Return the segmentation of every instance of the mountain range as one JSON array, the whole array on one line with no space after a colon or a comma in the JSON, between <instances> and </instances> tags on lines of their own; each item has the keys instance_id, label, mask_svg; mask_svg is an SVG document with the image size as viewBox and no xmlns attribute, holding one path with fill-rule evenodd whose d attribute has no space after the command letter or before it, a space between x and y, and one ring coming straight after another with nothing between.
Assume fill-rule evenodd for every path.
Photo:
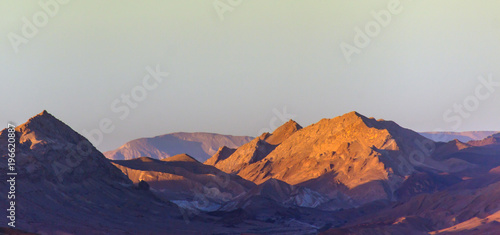
<instances>
[{"instance_id":1,"label":"mountain range","mask_svg":"<svg viewBox=\"0 0 500 235\"><path fill-rule=\"evenodd\" d=\"M233 137L204 133L178 133L132 141L104 156L83 137L61 121L44 111L16 128L16 169L19 175L16 201L18 218L16 229L40 234L319 234L493 234L500 229L500 132L479 140L461 141L456 139L447 142L435 141L391 121L366 117L356 112L352 112L304 127L291 120L269 133L265 133L253 139L249 137ZM1 169L7 171L8 150L0 149L2 161ZM0 134L0 143L6 146L8 130L4 129ZM4 198L0 208L5 210L8 202ZM8 189L2 186L0 193L6 195ZM0 222L7 224L5 216Z\"/></svg>"},{"instance_id":2,"label":"mountain range","mask_svg":"<svg viewBox=\"0 0 500 235\"><path fill-rule=\"evenodd\" d=\"M225 147L232 150L237 148L251 141L255 137L245 136L237 136L198 132L191 133L183 132L177 132L149 138L141 138L130 141L121 146L117 149L103 152L106 157L112 160L128 160L141 157L148 157L156 159L161 159L170 157L179 154L188 154L199 161L204 162L218 152L219 148ZM500 132L494 131L470 131L466 132L419 132L419 134L427 138L436 142L448 142L456 139L462 142L466 142L474 140L481 140L489 136ZM279 138L285 138L274 136L275 140L271 139L267 142L279 141Z\"/></svg>"},{"instance_id":3,"label":"mountain range","mask_svg":"<svg viewBox=\"0 0 500 235\"><path fill-rule=\"evenodd\" d=\"M467 131L463 132L420 132L420 134L427 138L431 139L437 142L448 142L453 140L456 139L462 142L466 142L474 140L480 140L497 133L500 133L500 131Z\"/></svg>"}]
</instances>

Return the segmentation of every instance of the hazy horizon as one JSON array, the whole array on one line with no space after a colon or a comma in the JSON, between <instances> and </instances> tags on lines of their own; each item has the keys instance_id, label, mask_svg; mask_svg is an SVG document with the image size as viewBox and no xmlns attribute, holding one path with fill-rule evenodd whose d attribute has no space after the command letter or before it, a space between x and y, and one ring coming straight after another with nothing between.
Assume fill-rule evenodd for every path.
<instances>
[{"instance_id":1,"label":"hazy horizon","mask_svg":"<svg viewBox=\"0 0 500 235\"><path fill-rule=\"evenodd\" d=\"M217 1L153 1L145 2L123 1L71 1L58 3L56 8L31 1L1 1L0 12L4 19L1 23L0 60L0 75L5 83L1 91L4 103L0 109L3 123L12 122L20 124L43 110L48 111L80 133L98 128L102 119L111 120L113 127L97 147L104 151L113 149L133 139L177 132L205 132L236 135L257 136L261 130L269 130L282 124L284 119L292 118L305 127L324 118L332 118L354 110L368 117L392 120L404 127L417 131L500 131L499 110L500 56L500 18L497 13L500 3L496 1L471 2L465 1L375 1L367 3L340 1L327 2L245 1L230 7L226 1L220 1L232 10L222 13L213 7ZM122 100L123 95L146 91L140 100L131 105ZM151 76L145 84L143 79L155 70L165 72L160 82ZM35 22L41 11L49 15L46 23L36 27ZM37 29L29 38L22 34L27 28L25 19ZM368 41L361 47L356 47L356 39L360 39L358 28ZM346 45L358 48L346 57ZM13 40L19 42L19 36L26 39L16 46ZM389 12L390 19L385 18L381 12ZM376 33L366 32L366 25ZM462 105L462 111L457 111L456 105ZM490 78L490 87L484 87Z\"/></svg>"}]
</instances>

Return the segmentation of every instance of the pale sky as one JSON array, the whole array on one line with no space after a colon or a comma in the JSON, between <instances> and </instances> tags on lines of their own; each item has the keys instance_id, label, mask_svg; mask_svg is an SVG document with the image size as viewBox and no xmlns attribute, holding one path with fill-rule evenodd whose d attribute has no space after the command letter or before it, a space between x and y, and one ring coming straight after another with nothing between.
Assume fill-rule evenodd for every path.
<instances>
[{"instance_id":1,"label":"pale sky","mask_svg":"<svg viewBox=\"0 0 500 235\"><path fill-rule=\"evenodd\" d=\"M99 128L102 118L112 122L112 130L106 130L100 143L93 142L102 151L113 149L132 139L180 131L193 132L198 131L237 135L257 136L261 130L274 128L283 122L276 111L285 111L305 127L324 118L331 118L354 110L366 116L393 120L403 126L417 131L448 130L500 130L500 15L500 1L421 1L402 0L398 3L393 1L326 1L256 0L239 2L235 0L205 1L110 1L70 0L65 4L50 0L33 1L5 0L0 2L0 41L1 123L13 122L19 124L45 109L81 133ZM152 78L147 80L148 91L142 85L148 67L157 67L170 74L159 84ZM143 96L132 108L120 98L132 92ZM341 45L359 46L347 61ZM452 108L466 102L461 114ZM488 88L481 84L489 79L493 80ZM380 13L379 22L372 13ZM361 44L364 35L370 41Z\"/></svg>"}]
</instances>

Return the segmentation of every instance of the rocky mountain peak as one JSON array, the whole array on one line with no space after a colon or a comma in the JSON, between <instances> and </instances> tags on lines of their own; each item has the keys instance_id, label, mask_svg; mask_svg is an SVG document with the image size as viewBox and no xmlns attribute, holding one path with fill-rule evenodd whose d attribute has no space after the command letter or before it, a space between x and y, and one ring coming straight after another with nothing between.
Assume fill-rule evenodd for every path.
<instances>
[{"instance_id":1,"label":"rocky mountain peak","mask_svg":"<svg viewBox=\"0 0 500 235\"><path fill-rule=\"evenodd\" d=\"M16 160L19 164L19 171L30 173L29 175L33 180L46 179L50 181L57 182L76 181L88 178L95 178L104 177L115 180L119 182L129 183L129 180L117 169L110 164L107 160L86 138L79 134L70 127L45 110L44 110L16 128L19 145L15 145L18 152ZM5 129L0 135L1 136L7 135ZM2 137L1 140L7 140Z\"/></svg>"},{"instance_id":2,"label":"rocky mountain peak","mask_svg":"<svg viewBox=\"0 0 500 235\"><path fill-rule=\"evenodd\" d=\"M302 126L300 125L295 121L291 119L276 129L272 134L278 134L282 132L286 132L287 131L292 130L296 131L302 129Z\"/></svg>"},{"instance_id":3,"label":"rocky mountain peak","mask_svg":"<svg viewBox=\"0 0 500 235\"><path fill-rule=\"evenodd\" d=\"M228 173L233 173L238 171L244 166L259 161L268 155L272 151L274 150L275 146L269 143L265 140L261 139L261 137L258 137L248 143L241 146L234 151L235 152L227 150L224 154L221 150L211 158L206 161L205 164L216 166L219 169ZM265 138L273 137L265 135ZM228 154L231 152L233 153L228 156Z\"/></svg>"},{"instance_id":4,"label":"rocky mountain peak","mask_svg":"<svg viewBox=\"0 0 500 235\"><path fill-rule=\"evenodd\" d=\"M58 119L51 114L45 110L40 113L34 116L27 121L23 124L16 127L16 131L20 132L19 143L23 143L27 142L31 143L29 148L34 148L38 143L54 142L54 143L59 141L68 142L75 144L85 138L74 131L67 125L63 122Z\"/></svg>"},{"instance_id":5,"label":"rocky mountain peak","mask_svg":"<svg viewBox=\"0 0 500 235\"><path fill-rule=\"evenodd\" d=\"M65 126L65 124L61 121L45 110L42 111L42 112L32 117L27 121L23 124L19 126L19 128L23 127L27 128L28 127L42 127L46 125L50 125Z\"/></svg>"},{"instance_id":6,"label":"rocky mountain peak","mask_svg":"<svg viewBox=\"0 0 500 235\"><path fill-rule=\"evenodd\" d=\"M293 120L290 119L289 121L279 127L272 133L267 135L263 135L263 140L272 145L277 145L281 143L293 134L299 130L303 129L302 128L298 123Z\"/></svg>"},{"instance_id":7,"label":"rocky mountain peak","mask_svg":"<svg viewBox=\"0 0 500 235\"><path fill-rule=\"evenodd\" d=\"M236 150L236 149L229 148L225 146L223 146L218 149L218 150L213 156L203 163L209 165L214 165L218 163L218 162L226 159L233 154Z\"/></svg>"}]
</instances>

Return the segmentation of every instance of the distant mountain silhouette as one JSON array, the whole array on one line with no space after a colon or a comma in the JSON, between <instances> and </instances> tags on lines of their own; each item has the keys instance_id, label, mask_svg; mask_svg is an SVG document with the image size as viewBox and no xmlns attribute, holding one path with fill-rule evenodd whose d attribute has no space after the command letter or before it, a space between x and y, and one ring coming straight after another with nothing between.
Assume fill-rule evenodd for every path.
<instances>
[{"instance_id":1,"label":"distant mountain silhouette","mask_svg":"<svg viewBox=\"0 0 500 235\"><path fill-rule=\"evenodd\" d=\"M215 154L220 147L225 146L232 148L238 147L250 141L252 137L224 135L208 133L190 133L181 132L148 138L142 138L130 141L119 148L115 150L104 152L104 155L108 158L114 160L128 160L144 156L159 159L167 158L179 154L186 153L198 160L198 161L203 162Z\"/></svg>"},{"instance_id":2,"label":"distant mountain silhouette","mask_svg":"<svg viewBox=\"0 0 500 235\"><path fill-rule=\"evenodd\" d=\"M427 138L431 139L438 142L448 142L452 140L456 139L462 142L466 142L474 140L480 140L485 138L496 133L499 133L500 131L466 131L464 132L420 132L420 134Z\"/></svg>"}]
</instances>

